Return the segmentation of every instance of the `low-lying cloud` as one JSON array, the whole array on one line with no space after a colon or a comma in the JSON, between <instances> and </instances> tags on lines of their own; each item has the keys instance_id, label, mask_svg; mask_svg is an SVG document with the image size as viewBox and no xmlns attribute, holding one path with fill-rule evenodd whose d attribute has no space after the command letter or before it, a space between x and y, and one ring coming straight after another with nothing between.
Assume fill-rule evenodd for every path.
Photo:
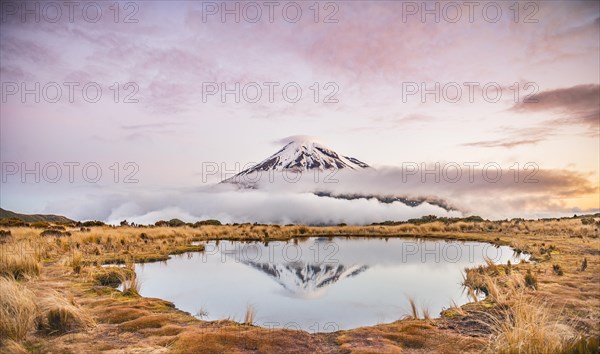
<instances>
[{"instance_id":1,"label":"low-lying cloud","mask_svg":"<svg viewBox=\"0 0 600 354\"><path fill-rule=\"evenodd\" d=\"M342 170L335 173L305 174L298 178L294 173L265 175L257 182L257 175L248 177L254 180L244 180L246 187L230 183L212 184L194 188L128 192L104 194L101 188L67 198L52 198L46 208L45 212L60 213L75 219L98 219L114 223L124 220L147 224L163 219L178 218L188 222L206 219L218 219L224 223L245 222L274 223L280 224L297 223L318 225L343 223L360 225L389 220L405 220L426 215L457 217L469 215L479 215L485 218L498 219L517 217L548 217L582 213L581 209L569 202L598 196L598 186L592 183L587 175L566 170L535 170L533 165L519 173L517 181L513 170L498 170L480 167L469 170L462 166L462 175L458 177L456 166L448 164L437 167L442 173L434 174L435 166L426 166L428 173L414 171L414 167L372 169L359 172ZM418 206L410 206L398 201L381 201L374 197L395 197L422 201ZM358 195L357 198L339 198ZM597 209L587 209L593 213Z\"/></svg>"}]
</instances>

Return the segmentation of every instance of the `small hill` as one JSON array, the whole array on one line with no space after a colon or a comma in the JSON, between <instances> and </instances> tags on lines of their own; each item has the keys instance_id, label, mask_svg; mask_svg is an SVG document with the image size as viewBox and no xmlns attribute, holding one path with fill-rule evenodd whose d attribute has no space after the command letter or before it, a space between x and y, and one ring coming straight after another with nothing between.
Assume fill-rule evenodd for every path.
<instances>
[{"instance_id":1,"label":"small hill","mask_svg":"<svg viewBox=\"0 0 600 354\"><path fill-rule=\"evenodd\" d=\"M13 218L14 219L18 219L24 222L30 223L33 222L40 222L63 223L71 223L75 221L68 218L64 216L56 215L47 215L35 214L31 215L25 214L21 214L10 211L0 208L0 220Z\"/></svg>"}]
</instances>

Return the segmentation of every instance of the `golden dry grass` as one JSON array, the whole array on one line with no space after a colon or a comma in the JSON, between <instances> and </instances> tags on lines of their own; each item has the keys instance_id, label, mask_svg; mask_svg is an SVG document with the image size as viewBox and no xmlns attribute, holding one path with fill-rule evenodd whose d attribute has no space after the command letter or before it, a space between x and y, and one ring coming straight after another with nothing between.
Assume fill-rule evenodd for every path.
<instances>
[{"instance_id":1,"label":"golden dry grass","mask_svg":"<svg viewBox=\"0 0 600 354\"><path fill-rule=\"evenodd\" d=\"M46 294L38 303L39 310L37 318L37 323L38 329L43 331L48 334L61 334L90 329L96 324L87 311L76 304L73 300L69 301L60 294L55 292L55 293Z\"/></svg>"},{"instance_id":2,"label":"golden dry grass","mask_svg":"<svg viewBox=\"0 0 600 354\"><path fill-rule=\"evenodd\" d=\"M19 341L25 338L28 332L33 328L37 312L37 307L34 295L31 291L24 286L13 279L4 277L0 277L0 339L10 339L15 341Z\"/></svg>"},{"instance_id":3,"label":"golden dry grass","mask_svg":"<svg viewBox=\"0 0 600 354\"><path fill-rule=\"evenodd\" d=\"M243 324L248 325L253 325L254 321L255 313L254 307L252 305L248 305L246 310L244 319Z\"/></svg>"},{"instance_id":4,"label":"golden dry grass","mask_svg":"<svg viewBox=\"0 0 600 354\"><path fill-rule=\"evenodd\" d=\"M494 335L492 342L488 348L491 353L530 353L549 354L563 352L570 347L575 338L574 330L570 326L560 323L552 314L547 305L539 300L532 300L528 298L516 298L502 315L493 318L492 325Z\"/></svg>"},{"instance_id":5,"label":"golden dry grass","mask_svg":"<svg viewBox=\"0 0 600 354\"><path fill-rule=\"evenodd\" d=\"M25 347L24 347L19 343L13 340L9 339L2 341L2 343L0 343L0 348L2 348L5 353L10 354L25 354L29 353Z\"/></svg>"},{"instance_id":6,"label":"golden dry grass","mask_svg":"<svg viewBox=\"0 0 600 354\"><path fill-rule=\"evenodd\" d=\"M0 257L0 276L11 277L17 279L22 279L28 277L35 276L40 273L41 265L37 256L38 255L23 251L24 247L26 249L28 248L22 244L15 244L10 248L4 249Z\"/></svg>"},{"instance_id":7,"label":"golden dry grass","mask_svg":"<svg viewBox=\"0 0 600 354\"><path fill-rule=\"evenodd\" d=\"M0 266L4 276L18 276L26 281L15 282L20 289L28 289L38 296L37 302L50 292L60 297L53 302L69 309L56 316L69 333L69 342L58 332L48 337L46 328L39 333L28 323L25 333L13 342L5 340L2 348L35 348L39 352L155 351L190 352L354 352L501 352L514 353L540 350L542 345L558 351L597 352L600 329L600 298L597 275L600 271L600 248L597 223L583 224L580 218L542 221L517 220L490 222L461 221L449 223L439 221L417 224L331 227L244 225L186 227L93 227L89 229L67 228L71 236L41 236L41 228L10 227L11 236L3 246L25 249L25 253L11 252L11 261L4 253ZM458 307L453 303L440 319L421 320L416 317L392 323L332 333L309 334L301 331L268 329L225 321L202 321L178 310L166 301L137 296L138 284L134 283L126 294L113 289L110 285L136 279L130 263L165 260L172 254L203 250L203 245L191 246L192 242L223 239L268 242L274 240L302 239L310 236L385 237L412 237L480 241L506 245L531 254L535 262L508 266L491 264L465 272L465 283L476 300L476 291L486 291L487 299ZM72 316L65 313L92 317L71 328L67 324ZM110 263L129 264L129 268L107 269L98 266ZM33 316L43 323L43 314L38 308ZM254 314L250 313L244 322L252 323ZM559 265L562 275L558 274L555 265ZM100 324L87 331L95 322Z\"/></svg>"}]
</instances>

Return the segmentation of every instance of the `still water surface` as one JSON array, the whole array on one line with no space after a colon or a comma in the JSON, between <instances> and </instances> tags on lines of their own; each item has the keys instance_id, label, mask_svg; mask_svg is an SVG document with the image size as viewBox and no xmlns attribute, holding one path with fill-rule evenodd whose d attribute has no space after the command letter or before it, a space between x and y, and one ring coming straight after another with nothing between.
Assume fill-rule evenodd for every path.
<instances>
[{"instance_id":1,"label":"still water surface","mask_svg":"<svg viewBox=\"0 0 600 354\"><path fill-rule=\"evenodd\" d=\"M453 301L460 305L468 302L468 297L462 286L464 268L485 264L484 256L492 259L496 264L517 263L528 256L515 254L511 247L474 242L396 238L309 238L288 242L280 241L267 243L222 241L206 243L206 252L174 256L166 262L135 265L143 296L161 298L172 302L180 309L207 320L231 319L242 322L249 305L254 309L254 324L265 327L300 329L312 332L324 332L392 322L410 313L409 297L415 299L420 309L427 308L434 318Z\"/></svg>"}]
</instances>

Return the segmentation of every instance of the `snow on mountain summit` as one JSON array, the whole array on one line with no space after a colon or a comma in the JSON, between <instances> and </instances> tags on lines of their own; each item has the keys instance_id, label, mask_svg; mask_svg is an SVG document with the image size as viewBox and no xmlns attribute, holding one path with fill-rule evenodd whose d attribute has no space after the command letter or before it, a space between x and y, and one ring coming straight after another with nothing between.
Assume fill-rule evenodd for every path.
<instances>
[{"instance_id":1,"label":"snow on mountain summit","mask_svg":"<svg viewBox=\"0 0 600 354\"><path fill-rule=\"evenodd\" d=\"M318 169L322 171L340 169L360 170L371 167L355 158L341 155L317 141L308 137L300 136L290 141L281 149L277 152L261 162L241 172L231 179L256 172L273 171L284 171L301 172Z\"/></svg>"}]
</instances>

